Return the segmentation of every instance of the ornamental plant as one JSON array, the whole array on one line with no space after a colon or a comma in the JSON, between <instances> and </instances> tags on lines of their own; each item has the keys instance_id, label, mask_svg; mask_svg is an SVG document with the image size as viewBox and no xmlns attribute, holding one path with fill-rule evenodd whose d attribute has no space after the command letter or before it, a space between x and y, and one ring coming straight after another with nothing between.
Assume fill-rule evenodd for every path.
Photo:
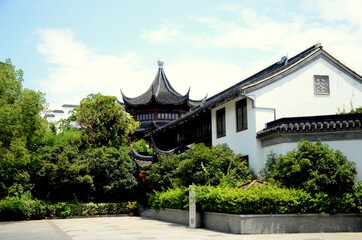
<instances>
[{"instance_id":1,"label":"ornamental plant","mask_svg":"<svg viewBox=\"0 0 362 240\"><path fill-rule=\"evenodd\" d=\"M153 164L148 172L147 184L152 187L153 190L158 190L182 186L187 188L190 184L203 185L211 185L215 186L221 184L225 186L236 186L241 185L247 181L252 179L252 175L245 159L242 155L236 154L225 144L208 147L203 144L194 144L188 150L183 153L172 156L161 156L157 162Z\"/></svg>"},{"instance_id":2,"label":"ornamental plant","mask_svg":"<svg viewBox=\"0 0 362 240\"><path fill-rule=\"evenodd\" d=\"M297 149L288 152L284 155L279 155L271 154L264 169L264 178L274 180L284 186L290 188L303 189L311 193L325 193L329 195L343 195L341 194L352 192L357 171L356 170L355 163L348 161L346 157L338 150L330 149L328 145L318 140L315 144L307 141L301 141L298 145Z\"/></svg>"}]
</instances>

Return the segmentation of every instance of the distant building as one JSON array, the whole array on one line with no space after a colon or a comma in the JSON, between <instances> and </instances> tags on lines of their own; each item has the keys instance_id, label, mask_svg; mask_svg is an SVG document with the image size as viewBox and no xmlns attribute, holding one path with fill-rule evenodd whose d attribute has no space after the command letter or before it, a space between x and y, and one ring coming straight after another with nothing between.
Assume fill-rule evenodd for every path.
<instances>
[{"instance_id":1,"label":"distant building","mask_svg":"<svg viewBox=\"0 0 362 240\"><path fill-rule=\"evenodd\" d=\"M52 106L53 110L50 112L44 115L44 117L47 121L52 122L56 122L62 119L65 119L69 117L70 115L70 113L69 112L79 105L71 104L64 104L60 106Z\"/></svg>"}]
</instances>

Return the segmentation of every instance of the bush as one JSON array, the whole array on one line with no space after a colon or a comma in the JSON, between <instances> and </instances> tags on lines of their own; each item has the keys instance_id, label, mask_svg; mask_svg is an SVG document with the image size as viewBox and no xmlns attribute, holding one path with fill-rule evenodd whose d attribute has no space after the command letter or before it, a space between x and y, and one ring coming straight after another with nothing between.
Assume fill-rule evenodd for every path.
<instances>
[{"instance_id":1,"label":"bush","mask_svg":"<svg viewBox=\"0 0 362 240\"><path fill-rule=\"evenodd\" d=\"M122 214L126 213L125 203L71 203L61 202L54 205L49 206L49 211L48 213L50 217L60 217L64 218L74 216L86 216L101 215L118 214Z\"/></svg>"},{"instance_id":2,"label":"bush","mask_svg":"<svg viewBox=\"0 0 362 240\"><path fill-rule=\"evenodd\" d=\"M341 196L331 196L324 193L312 194L302 190L281 188L270 184L263 184L265 185L255 186L245 189L226 187L200 186L196 187L196 200L198 209L205 212L215 212L237 214L286 214L291 213L295 214L308 213L360 213L362 210L361 200L362 190L362 184L357 184L353 193L347 193ZM149 197L149 202L152 208L157 209L165 208L186 209L188 205L188 193L186 188L168 189L163 192L157 192Z\"/></svg>"},{"instance_id":3,"label":"bush","mask_svg":"<svg viewBox=\"0 0 362 240\"><path fill-rule=\"evenodd\" d=\"M0 201L0 220L7 221L19 220L42 219L46 216L47 212L47 205L44 201L14 197L8 197Z\"/></svg>"},{"instance_id":4,"label":"bush","mask_svg":"<svg viewBox=\"0 0 362 240\"><path fill-rule=\"evenodd\" d=\"M148 173L147 183L156 190L166 189L176 187L187 187L192 184L201 185L218 185L221 183L234 186L239 185L247 180L251 179L251 172L247 165L246 160L240 155L236 155L226 144L214 146L209 148L202 144L194 144L190 149L183 153L172 156L161 156L158 162L152 165L150 170Z\"/></svg>"},{"instance_id":5,"label":"bush","mask_svg":"<svg viewBox=\"0 0 362 240\"><path fill-rule=\"evenodd\" d=\"M162 192L154 192L156 193L150 195L149 199L149 203L151 207L157 210L163 208L185 209L189 208L188 207L188 189L186 188L177 188L175 189L170 189L166 191Z\"/></svg>"},{"instance_id":6,"label":"bush","mask_svg":"<svg viewBox=\"0 0 362 240\"><path fill-rule=\"evenodd\" d=\"M196 200L203 211L228 213L249 214L270 214L293 213L304 213L308 211L307 205L311 198L309 194L301 190L293 190L280 188L270 185L259 186L251 187L245 190L241 189L229 188L199 187L197 189Z\"/></svg>"},{"instance_id":7,"label":"bush","mask_svg":"<svg viewBox=\"0 0 362 240\"><path fill-rule=\"evenodd\" d=\"M330 149L327 144L322 144L320 140L314 143L303 141L298 144L298 149L288 152L284 155L277 156L273 154L269 156L266 166L264 169L264 174L286 187L291 188L303 189L311 193L320 193L320 192L335 196L349 193L353 191L354 180L356 175L356 168L354 163L347 160L340 151Z\"/></svg>"},{"instance_id":8,"label":"bush","mask_svg":"<svg viewBox=\"0 0 362 240\"><path fill-rule=\"evenodd\" d=\"M94 201L101 202L107 201L118 202L129 200L133 198L137 188L137 180L135 176L136 175L137 167L135 162L131 157L131 152L129 147L122 147L118 148L108 147L101 147L88 151L79 161L83 164L88 164L89 169L95 189L93 194L94 198Z\"/></svg>"}]
</instances>

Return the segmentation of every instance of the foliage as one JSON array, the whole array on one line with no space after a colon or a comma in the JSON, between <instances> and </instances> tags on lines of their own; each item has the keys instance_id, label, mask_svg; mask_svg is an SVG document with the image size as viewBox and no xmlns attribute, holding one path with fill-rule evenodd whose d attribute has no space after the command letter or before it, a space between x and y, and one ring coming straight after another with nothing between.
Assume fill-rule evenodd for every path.
<instances>
[{"instance_id":1,"label":"foliage","mask_svg":"<svg viewBox=\"0 0 362 240\"><path fill-rule=\"evenodd\" d=\"M134 162L129 158L129 150L119 147L128 144L128 135L134 132L138 125L130 115L126 113L116 97L104 96L100 94L91 94L80 102L80 106L74 109L70 118L61 122L59 125L46 122L41 116L46 107L43 93L22 88L23 79L22 70L16 70L9 59L4 62L0 62L0 199L4 199L11 194L12 188L20 188L31 191L36 198L42 199L53 202L77 200L84 201L118 200L127 198L131 198L137 182L134 176L136 169ZM73 120L77 122L77 126L73 125Z\"/></svg>"},{"instance_id":2,"label":"foliage","mask_svg":"<svg viewBox=\"0 0 362 240\"><path fill-rule=\"evenodd\" d=\"M87 203L79 203L59 202L59 203L48 206L48 217L62 217L64 218L74 216L86 216L103 215L118 214L122 214L126 213L125 207L125 203L91 203L93 202Z\"/></svg>"},{"instance_id":3,"label":"foliage","mask_svg":"<svg viewBox=\"0 0 362 240\"><path fill-rule=\"evenodd\" d=\"M8 197L0 201L0 220L5 221L22 220L39 219L43 219L46 217L58 217L65 218L75 216L90 216L99 215L122 214L126 213L125 203L79 203L59 202L55 204L50 204L43 201L38 200L34 199L28 194L26 196L18 197Z\"/></svg>"},{"instance_id":4,"label":"foliage","mask_svg":"<svg viewBox=\"0 0 362 240\"><path fill-rule=\"evenodd\" d=\"M199 209L205 212L216 212L238 214L268 214L307 213L360 213L362 209L361 200L361 185L356 185L356 191L339 196L333 196L323 193L312 194L302 190L281 188L271 184L265 184L258 186L253 186L246 189L228 187L212 186L196 186L196 202ZM186 187L166 190L162 192L156 192L149 197L149 202L152 207L156 209L167 208L186 209L188 205L188 195Z\"/></svg>"},{"instance_id":5,"label":"foliage","mask_svg":"<svg viewBox=\"0 0 362 240\"><path fill-rule=\"evenodd\" d=\"M271 165L267 166L270 173L270 177L276 181L289 188L304 189L309 192L314 193L322 192L331 195L340 195L352 191L356 174L356 168L354 163L348 161L344 155L339 151L330 149L329 146L318 141L315 144L307 141L302 141L298 144L298 148L276 158L275 155L270 156L270 161Z\"/></svg>"},{"instance_id":6,"label":"foliage","mask_svg":"<svg viewBox=\"0 0 362 240\"><path fill-rule=\"evenodd\" d=\"M146 184L153 190L158 190L172 188L175 184L176 178L176 174L175 170L179 164L179 158L174 157L170 156L163 155L159 156L158 161L152 164L150 170L146 171L146 172L148 176L146 179Z\"/></svg>"},{"instance_id":7,"label":"foliage","mask_svg":"<svg viewBox=\"0 0 362 240\"><path fill-rule=\"evenodd\" d=\"M186 188L177 188L175 189L168 189L167 191L159 192L157 191L153 193L155 194L150 194L149 199L149 203L151 207L157 210L163 208L185 209L188 207L188 189Z\"/></svg>"},{"instance_id":8,"label":"foliage","mask_svg":"<svg viewBox=\"0 0 362 240\"><path fill-rule=\"evenodd\" d=\"M133 143L132 147L133 147L136 152L144 154L152 155L153 151L152 148L150 148L148 143L143 139L141 139Z\"/></svg>"},{"instance_id":9,"label":"foliage","mask_svg":"<svg viewBox=\"0 0 362 240\"><path fill-rule=\"evenodd\" d=\"M57 161L55 162L39 161L39 169L33 177L33 180L35 184L33 191L36 196L43 199L54 202L59 201L69 201L75 199L83 201L89 201L94 186L92 178L89 173L88 165L84 164L75 164L70 162L67 157L62 156L58 156Z\"/></svg>"},{"instance_id":10,"label":"foliage","mask_svg":"<svg viewBox=\"0 0 362 240\"><path fill-rule=\"evenodd\" d=\"M24 192L22 187L19 185L15 185L9 189L9 196L8 196L0 201L0 220L6 221L19 220L41 219L45 217L47 213L47 205L44 201L33 199L30 191Z\"/></svg>"},{"instance_id":11,"label":"foliage","mask_svg":"<svg viewBox=\"0 0 362 240\"><path fill-rule=\"evenodd\" d=\"M125 207L126 211L132 211L138 208L138 206L137 201L128 201Z\"/></svg>"},{"instance_id":12,"label":"foliage","mask_svg":"<svg viewBox=\"0 0 362 240\"><path fill-rule=\"evenodd\" d=\"M129 134L132 134L139 125L123 108L121 104L118 101L116 97L110 96L106 96L99 94L89 94L86 98L82 99L79 106L72 110L72 114L68 121L75 121L81 130L84 131L85 135L84 141L92 147L98 148L96 147L106 146L115 147L127 144L127 138Z\"/></svg>"},{"instance_id":13,"label":"foliage","mask_svg":"<svg viewBox=\"0 0 362 240\"><path fill-rule=\"evenodd\" d=\"M137 181L135 177L136 171L137 170L135 162L131 159L131 152L129 147L122 147L118 148L108 147L102 147L100 148L93 149L85 153L79 161L79 163L84 163L88 164L90 173L92 177L95 188L94 197L98 202L105 201L112 201L116 202L121 201L130 200L137 185Z\"/></svg>"},{"instance_id":14,"label":"foliage","mask_svg":"<svg viewBox=\"0 0 362 240\"><path fill-rule=\"evenodd\" d=\"M172 156L164 156L160 158L158 162L152 165L150 171L148 172L149 178L147 179L148 183L156 189L165 189L176 186L183 186L187 187L191 184L202 185L217 185L222 182L225 185L236 185L241 183L246 180L251 178L251 172L241 155L235 155L231 149L226 145L219 145L208 148L203 144L194 144L191 148L184 153Z\"/></svg>"},{"instance_id":15,"label":"foliage","mask_svg":"<svg viewBox=\"0 0 362 240\"><path fill-rule=\"evenodd\" d=\"M40 113L45 109L45 101L42 93L27 89L23 89L22 84L23 78L23 74L21 70L16 70L9 59L4 62L0 62L0 199L8 195L7 189L14 185L19 184L31 189L30 172L34 166L31 163L33 152L45 143L45 137L47 130L45 120L41 118Z\"/></svg>"},{"instance_id":16,"label":"foliage","mask_svg":"<svg viewBox=\"0 0 362 240\"><path fill-rule=\"evenodd\" d=\"M102 215L119 214L123 214L127 212L125 207L125 203L95 203L89 202L91 203L73 204L69 204L71 210L72 216L85 216Z\"/></svg>"},{"instance_id":17,"label":"foliage","mask_svg":"<svg viewBox=\"0 0 362 240\"><path fill-rule=\"evenodd\" d=\"M276 168L275 170L277 160L278 158L277 154L276 154L272 151L269 155L268 153L267 159L264 165L260 171L259 172L260 177L262 181L266 181L270 180L272 171L273 172L278 170Z\"/></svg>"},{"instance_id":18,"label":"foliage","mask_svg":"<svg viewBox=\"0 0 362 240\"><path fill-rule=\"evenodd\" d=\"M353 114L362 113L362 106L360 106L356 108L355 109L353 105L351 101L350 106L350 111L349 109L348 113L343 105L343 109L341 111L339 108L337 114Z\"/></svg>"}]
</instances>

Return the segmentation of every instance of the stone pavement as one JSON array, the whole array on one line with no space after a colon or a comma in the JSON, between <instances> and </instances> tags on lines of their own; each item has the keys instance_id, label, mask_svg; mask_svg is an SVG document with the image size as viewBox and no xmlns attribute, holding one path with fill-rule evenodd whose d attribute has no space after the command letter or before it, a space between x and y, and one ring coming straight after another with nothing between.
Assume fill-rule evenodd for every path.
<instances>
[{"instance_id":1,"label":"stone pavement","mask_svg":"<svg viewBox=\"0 0 362 240\"><path fill-rule=\"evenodd\" d=\"M212 231L204 229L191 229L186 226L138 217L118 216L116 217L99 217L83 218L61 219L9 222L0 222L0 240L63 240L104 240L102 239L113 240L119 239L126 240L209 240L264 240L268 239L275 240L362 240L362 233L319 233L297 234L287 234L249 235L231 234Z\"/></svg>"}]
</instances>

